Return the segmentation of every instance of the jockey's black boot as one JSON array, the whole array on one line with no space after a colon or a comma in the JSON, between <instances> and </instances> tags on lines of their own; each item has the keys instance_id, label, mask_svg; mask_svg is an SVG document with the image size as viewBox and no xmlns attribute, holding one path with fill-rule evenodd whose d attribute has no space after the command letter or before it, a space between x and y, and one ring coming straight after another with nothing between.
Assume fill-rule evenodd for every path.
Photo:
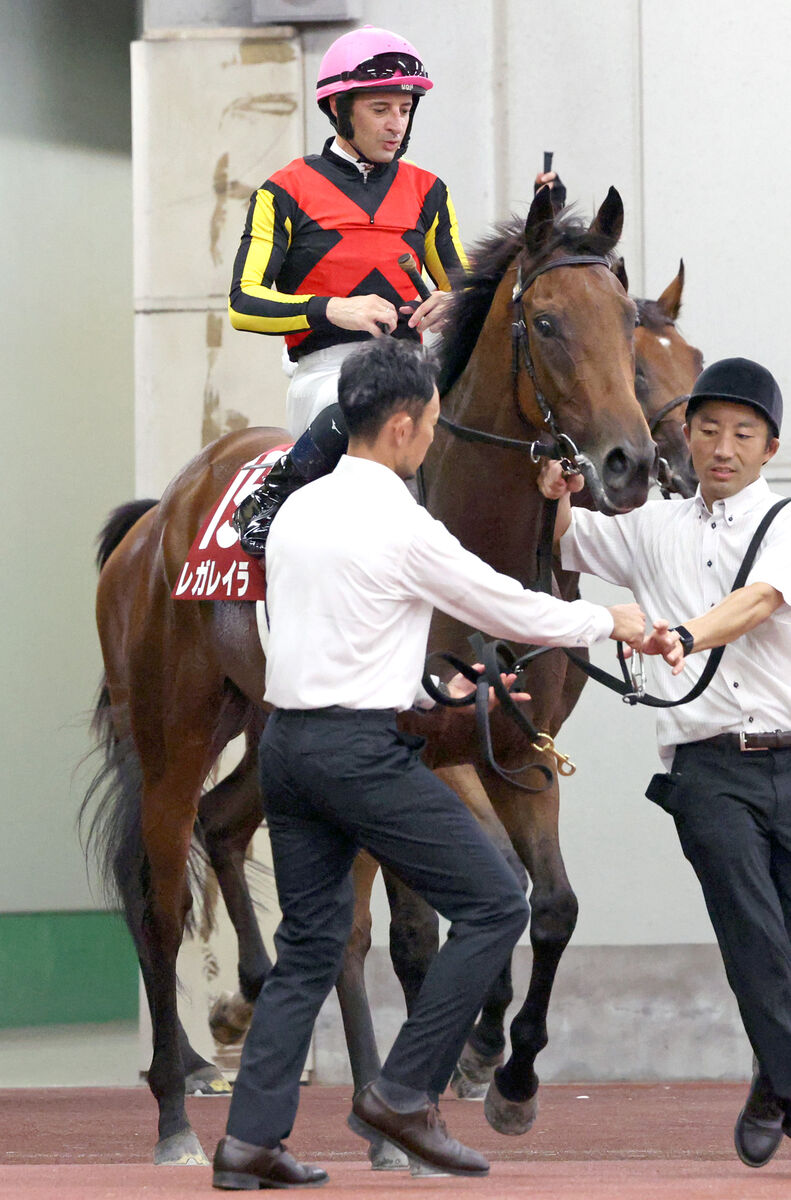
<instances>
[{"instance_id":1,"label":"jockey's black boot","mask_svg":"<svg viewBox=\"0 0 791 1200\"><path fill-rule=\"evenodd\" d=\"M262 485L243 501L233 516L232 523L239 536L242 549L252 557L263 557L271 523L285 500L301 486L331 472L347 449L348 439L344 419L339 405L335 402L318 415L289 451L274 464Z\"/></svg>"}]
</instances>

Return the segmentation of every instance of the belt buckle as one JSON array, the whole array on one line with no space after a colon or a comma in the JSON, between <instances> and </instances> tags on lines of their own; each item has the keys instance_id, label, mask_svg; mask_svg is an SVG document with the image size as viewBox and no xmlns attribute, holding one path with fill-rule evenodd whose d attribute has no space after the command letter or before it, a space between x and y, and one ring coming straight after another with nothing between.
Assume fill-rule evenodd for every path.
<instances>
[{"instance_id":1,"label":"belt buckle","mask_svg":"<svg viewBox=\"0 0 791 1200\"><path fill-rule=\"evenodd\" d=\"M768 748L766 747L747 745L746 741L748 734L743 730L739 732L739 744L741 752L754 752Z\"/></svg>"}]
</instances>

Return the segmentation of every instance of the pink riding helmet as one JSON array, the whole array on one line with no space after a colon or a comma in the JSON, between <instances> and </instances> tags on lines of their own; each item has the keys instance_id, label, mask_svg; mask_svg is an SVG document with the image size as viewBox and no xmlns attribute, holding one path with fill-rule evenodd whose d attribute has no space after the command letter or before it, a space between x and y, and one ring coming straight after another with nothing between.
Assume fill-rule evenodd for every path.
<instances>
[{"instance_id":1,"label":"pink riding helmet","mask_svg":"<svg viewBox=\"0 0 791 1200\"><path fill-rule=\"evenodd\" d=\"M367 25L341 36L329 47L321 62L317 84L316 99L323 111L329 112L328 97L359 89L384 88L403 90L421 96L434 86L414 46L406 40L387 30Z\"/></svg>"}]
</instances>

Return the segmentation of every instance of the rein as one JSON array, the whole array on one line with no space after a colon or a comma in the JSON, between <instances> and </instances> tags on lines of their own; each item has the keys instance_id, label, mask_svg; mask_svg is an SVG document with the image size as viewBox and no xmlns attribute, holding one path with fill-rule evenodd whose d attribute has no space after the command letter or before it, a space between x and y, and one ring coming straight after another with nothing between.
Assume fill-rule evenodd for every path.
<instances>
[{"instance_id":1,"label":"rein","mask_svg":"<svg viewBox=\"0 0 791 1200\"><path fill-rule=\"evenodd\" d=\"M455 656L447 653L430 654L423 680L424 689L438 703L452 708L475 704L477 727L487 765L501 777L519 789L535 794L546 790L554 781L554 772L544 762L533 762L512 770L500 766L494 757L489 716L489 690L491 686L506 715L529 737L531 747L540 754L552 754L559 774L570 775L575 769L568 758L557 750L550 733L538 730L512 699L501 678L502 671L518 673L528 657L517 659L511 647L503 641L486 642L479 632L469 639L476 659L482 663L483 671L479 673ZM443 415L438 422L458 439L528 452L532 462L537 463L541 457L560 459L567 471L575 471L584 457L569 436L559 430L550 406L537 380L522 303L525 292L542 274L559 267L601 265L610 270L610 263L603 256L563 256L534 268L525 278L519 262L512 297L512 396L517 415L521 422L532 427L518 402L518 383L520 359L532 383L543 421L551 436L551 441L510 438L462 425ZM450 698L436 687L428 671L430 658L441 658L476 686L470 697ZM544 508L541 537L538 550L539 577L535 588L552 593L552 539L556 502L546 502ZM516 777L532 769L544 777L538 788L522 782ZM530 652L533 657L550 647Z\"/></svg>"}]
</instances>

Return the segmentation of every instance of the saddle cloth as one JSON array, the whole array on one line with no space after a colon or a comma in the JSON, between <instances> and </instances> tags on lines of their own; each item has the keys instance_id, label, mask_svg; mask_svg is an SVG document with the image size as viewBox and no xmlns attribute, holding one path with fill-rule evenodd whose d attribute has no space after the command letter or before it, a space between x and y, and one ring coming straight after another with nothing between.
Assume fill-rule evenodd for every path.
<instances>
[{"instance_id":1,"label":"saddle cloth","mask_svg":"<svg viewBox=\"0 0 791 1200\"><path fill-rule=\"evenodd\" d=\"M171 593L172 598L184 600L238 601L255 602L265 600L265 576L262 560L251 558L241 549L238 536L231 523L231 517L241 502L263 482L275 462L291 448L291 444L284 444L267 451L241 467L224 493L210 511L191 547L176 584Z\"/></svg>"}]
</instances>

